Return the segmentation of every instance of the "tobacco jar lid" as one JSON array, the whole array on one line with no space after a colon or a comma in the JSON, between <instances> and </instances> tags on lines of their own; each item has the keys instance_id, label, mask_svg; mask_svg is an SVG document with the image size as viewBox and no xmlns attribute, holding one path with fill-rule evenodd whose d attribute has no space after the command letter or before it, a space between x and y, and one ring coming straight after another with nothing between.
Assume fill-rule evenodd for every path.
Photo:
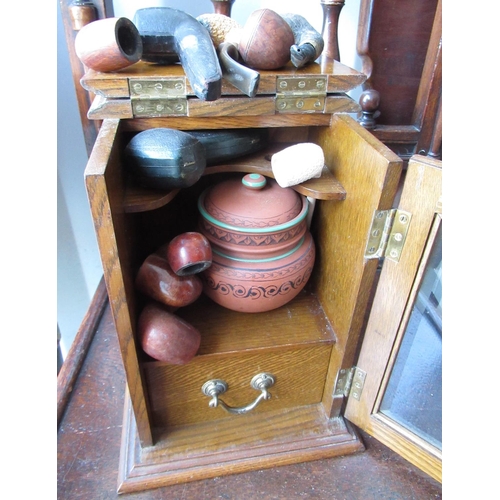
<instances>
[{"instance_id":1,"label":"tobacco jar lid","mask_svg":"<svg viewBox=\"0 0 500 500\"><path fill-rule=\"evenodd\" d=\"M307 215L307 203L305 199L291 188L281 188L274 179L267 178L262 175L252 173L240 178L229 179L210 187L202 193L197 204L201 215L212 223L224 228L247 232L273 232L297 224Z\"/></svg>"}]
</instances>

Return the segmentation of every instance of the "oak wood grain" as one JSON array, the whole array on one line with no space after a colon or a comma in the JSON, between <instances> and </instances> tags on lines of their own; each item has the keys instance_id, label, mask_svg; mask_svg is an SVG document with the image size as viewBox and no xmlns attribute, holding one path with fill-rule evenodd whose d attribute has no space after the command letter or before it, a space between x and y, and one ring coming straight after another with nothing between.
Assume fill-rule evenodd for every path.
<instances>
[{"instance_id":1,"label":"oak wood grain","mask_svg":"<svg viewBox=\"0 0 500 500\"><path fill-rule=\"evenodd\" d=\"M357 452L364 448L354 430L340 418L332 420L326 420L322 405L313 405L271 412L264 418L256 414L245 415L243 419L231 419L176 427L158 437L159 446L140 451L135 440L134 423L130 409L126 403L124 426L124 435L129 437L122 440L118 486L119 493L130 493L158 487L210 478L229 473L233 474L255 469L264 469L282 465ZM184 453L186 448L190 450L189 454Z\"/></svg>"},{"instance_id":2,"label":"oak wood grain","mask_svg":"<svg viewBox=\"0 0 500 500\"><path fill-rule=\"evenodd\" d=\"M261 468L258 464L251 470L237 474L224 474L187 483L181 480L174 484L144 491L136 482L132 487L136 489L124 498L136 500L163 500L167 498L212 498L223 497L229 500L243 500L309 497L330 498L388 498L442 498L442 485L368 434L359 431L367 449L360 453L345 452L343 456L296 463L279 467ZM124 497L118 493L118 475L126 380L114 323L108 306L105 310L89 348L58 430L57 443L57 499L85 500L96 497L117 500ZM140 463L134 467L133 453L130 464L137 481L146 478ZM315 426L303 426L315 429L325 428L322 416ZM40 486L33 485L34 495ZM209 428L205 436L213 436ZM225 449L228 458L229 446ZM130 447L134 450L135 440ZM177 456L180 464L181 453Z\"/></svg>"},{"instance_id":3,"label":"oak wood grain","mask_svg":"<svg viewBox=\"0 0 500 500\"><path fill-rule=\"evenodd\" d=\"M311 349L321 354L314 365L316 370L314 377L306 374L302 383L297 384L303 394L306 380L313 380L310 395L316 402L319 398L327 420L340 418L333 400L334 385L339 369L353 361L376 264L364 261L364 249L374 208L389 208L394 196L401 168L401 160L348 115L332 115L326 125L310 127L307 139L323 147L328 172L320 184L326 180L326 190L337 191L337 173L351 187L341 199L320 199L313 224L318 252L317 262L309 291L319 300L313 308L306 306L299 315L301 319L295 323L294 317L305 305L290 306L268 316L267 322L217 313L201 316L201 308L186 316L189 321L202 320L201 329L217 329L226 322L229 326L202 348L200 361L205 357L207 366L230 367L240 358L245 359L233 367L239 381L249 377L246 367L257 363L267 348L276 370L282 365L294 368L300 373L301 362L295 367L292 361ZM130 133L162 123L172 124L172 120L105 120L99 140L86 171L86 181L105 271L105 277L117 330L139 436L143 446L163 446L153 435L155 425L168 432L168 414L172 407L182 408L188 391L175 392L163 376L153 382L145 375L147 358L137 346L135 339L135 323L140 302L133 283L138 264L158 243L194 221L197 193L209 179L209 175L203 176L195 186L172 197L167 204L157 209L138 213L126 213L126 180L121 158L121 151ZM318 442L312 442L302 451L293 450L294 444L287 440L287 460L300 460L305 457L322 456L323 448L314 450ZM289 331L293 334L303 321L303 331L311 336L304 347L282 344L284 335ZM290 128L297 127L297 137L305 138L306 116L290 115L284 122ZM214 166L220 170L212 175L223 176L245 165L245 160ZM161 393L176 394L167 410L161 403L159 412L152 411L148 404L158 405L163 397L155 393L159 386ZM327 330L320 324L332 326L337 342L326 346L319 333ZM219 126L231 128L231 124L248 125L250 116L233 121L229 118L217 117ZM232 331L245 331L253 341L247 345L236 342ZM337 444L328 447L328 454L335 454L345 449ZM189 407L181 418L201 418ZM187 120L192 126L207 123L203 118ZM255 353L257 339L261 339L265 348ZM293 391L285 389L288 398L293 398ZM285 134L275 133L276 138L283 140ZM259 155L260 162L268 161L265 156ZM273 337L266 337L273 332L282 332ZM287 361L282 361L291 353L296 353ZM255 466L257 462L253 457L249 466ZM279 128L279 122L273 122L273 128ZM287 143L277 142L279 148ZM310 398L299 398L309 403ZM219 361L211 363L219 355Z\"/></svg>"},{"instance_id":4,"label":"oak wood grain","mask_svg":"<svg viewBox=\"0 0 500 500\"><path fill-rule=\"evenodd\" d=\"M266 416L271 411L286 408L293 408L321 402L328 361L331 349L331 344L324 344L277 349L260 349L213 357L197 356L189 363L183 367L154 363L145 363L143 367L150 400L152 420L155 427L170 429L178 425L184 425L200 422L214 421L225 418L228 422L240 416L230 415L221 408L208 408L210 398L202 394L201 389L204 383L214 379L224 380L229 386L227 391L219 397L230 407L243 407L253 402L260 393L250 386L251 377L263 372L271 374L275 379L275 384L269 388L270 399L262 401L251 413Z\"/></svg>"},{"instance_id":5,"label":"oak wood grain","mask_svg":"<svg viewBox=\"0 0 500 500\"><path fill-rule=\"evenodd\" d=\"M130 275L122 272L129 258L126 242L125 225L122 215L123 180L120 176L120 168L116 153L118 144L108 138L116 138L116 131L119 124L119 120L107 120L102 126L85 171L85 181L99 248L101 254L104 274L112 311L120 341L120 347L130 390L133 395L133 400L143 445L152 444L152 439L142 382L140 375L134 332L135 328L133 288Z\"/></svg>"},{"instance_id":6,"label":"oak wood grain","mask_svg":"<svg viewBox=\"0 0 500 500\"><path fill-rule=\"evenodd\" d=\"M105 97L130 97L129 83L130 79L153 80L169 78L185 78L185 72L180 65L161 66L141 61L129 67L112 73L102 73L89 69L81 79L81 85L87 90L95 94ZM326 89L327 93L347 92L361 85L367 76L337 61L325 60L322 64L312 63L302 68L296 68L290 63L282 69L276 71L264 70L259 71L260 75L259 87L257 95L276 95L277 88L276 77L299 77L325 75L327 80ZM240 90L223 80L222 85L222 96L245 96ZM185 81L186 95L195 95L187 78Z\"/></svg>"},{"instance_id":7,"label":"oak wood grain","mask_svg":"<svg viewBox=\"0 0 500 500\"><path fill-rule=\"evenodd\" d=\"M279 351L285 348L323 344L332 344L335 340L335 333L318 300L316 295L306 288L291 302L275 310L252 314L244 314L227 309L215 303L207 297L203 296L193 305L177 310L177 314L195 326L202 334L202 339L198 355L206 357L216 357L240 352L261 350L266 351L270 350Z\"/></svg>"},{"instance_id":8,"label":"oak wood grain","mask_svg":"<svg viewBox=\"0 0 500 500\"><path fill-rule=\"evenodd\" d=\"M333 401L334 386L339 368L349 368L353 364L370 292L378 263L375 259L368 261L363 257L373 215L375 210L390 208L395 197L403 162L349 116L334 115L330 129L312 129L310 138L325 150L325 162L346 189L347 197L342 203L324 202L317 204L315 217L314 236L318 248L314 274L315 289L327 316L331 321L338 340L333 349L330 369L325 388L324 405L333 411Z\"/></svg>"},{"instance_id":9,"label":"oak wood grain","mask_svg":"<svg viewBox=\"0 0 500 500\"><path fill-rule=\"evenodd\" d=\"M410 160L400 201L399 208L412 214L404 248L398 263L388 260L384 263L369 319L367 324L364 342L356 365L368 373L360 400L350 399L345 410L347 418L371 434L383 440L387 446L400 452L416 465L423 466L428 462L429 468L424 470L438 480L441 481L440 452L425 450L421 440L417 441L407 436L403 430L390 432L390 427L379 413L380 400L392 366L389 360L394 358L398 346L401 341L407 319L413 304L422 271L423 255L433 227L436 227L436 214L441 212L442 171L440 160L416 155ZM391 307L387 308L387 297L391 297Z\"/></svg>"},{"instance_id":10,"label":"oak wood grain","mask_svg":"<svg viewBox=\"0 0 500 500\"><path fill-rule=\"evenodd\" d=\"M191 117L187 120L186 117L150 118L136 118L132 120L123 120L122 126L122 130L139 132L154 127L169 127L184 130L238 128L273 128L301 126L329 126L331 118L330 114L317 113L305 114L286 114L279 114L259 116L231 116L219 117L215 116L211 117Z\"/></svg>"},{"instance_id":11,"label":"oak wood grain","mask_svg":"<svg viewBox=\"0 0 500 500\"><path fill-rule=\"evenodd\" d=\"M186 121L195 118L222 117L226 116L259 117L271 116L279 114L298 114L302 116L310 114L357 113L360 109L359 104L345 94L340 93L323 97L319 100L313 96L302 99L295 97L288 103L288 107L284 112L278 109L279 104L274 96L262 96L255 98L250 98L237 96L233 97L223 97L214 101L206 102L193 97L188 99L181 105L185 107L179 114L174 109L167 118L175 118ZM112 118L130 119L135 117L132 100L128 98L109 98L97 95L93 101L88 113L89 118L97 120ZM306 112L300 110L305 100L312 109ZM148 113L150 118L155 118L159 113L153 108ZM318 103L317 110L312 107L314 103ZM144 116L144 112L139 116Z\"/></svg>"}]
</instances>

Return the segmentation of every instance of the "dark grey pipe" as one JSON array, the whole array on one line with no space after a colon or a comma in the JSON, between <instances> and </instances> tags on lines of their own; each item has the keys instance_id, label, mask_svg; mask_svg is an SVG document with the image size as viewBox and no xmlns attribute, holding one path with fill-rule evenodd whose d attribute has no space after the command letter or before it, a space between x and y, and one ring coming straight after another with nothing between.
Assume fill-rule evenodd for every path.
<instances>
[{"instance_id":1,"label":"dark grey pipe","mask_svg":"<svg viewBox=\"0 0 500 500\"><path fill-rule=\"evenodd\" d=\"M222 77L222 72L214 46L208 30L192 16L183 11L167 7L151 7L137 10L134 17L133 21L139 32L143 43L143 49L142 60L160 64L170 64L180 61L194 93L202 100L213 101L221 97Z\"/></svg>"},{"instance_id":2,"label":"dark grey pipe","mask_svg":"<svg viewBox=\"0 0 500 500\"><path fill-rule=\"evenodd\" d=\"M304 17L297 14L290 13L280 14L290 27L294 35L295 44L290 47L291 60L292 64L298 68L302 67L311 62L315 61L322 53L324 46L324 40L320 33L312 27L312 26Z\"/></svg>"}]
</instances>

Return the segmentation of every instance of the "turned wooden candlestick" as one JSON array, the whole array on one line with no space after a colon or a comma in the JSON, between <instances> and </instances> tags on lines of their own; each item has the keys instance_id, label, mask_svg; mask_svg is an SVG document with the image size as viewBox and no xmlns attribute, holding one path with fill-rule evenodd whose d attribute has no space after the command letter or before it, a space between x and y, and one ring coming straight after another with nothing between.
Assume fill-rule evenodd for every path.
<instances>
[{"instance_id":1,"label":"turned wooden candlestick","mask_svg":"<svg viewBox=\"0 0 500 500\"><path fill-rule=\"evenodd\" d=\"M320 0L323 11L323 21L322 34L325 44L322 56L324 58L340 61L340 56L338 40L338 26L340 13L345 3L345 0Z\"/></svg>"},{"instance_id":2,"label":"turned wooden candlestick","mask_svg":"<svg viewBox=\"0 0 500 500\"><path fill-rule=\"evenodd\" d=\"M96 20L98 16L97 10L95 6L91 1L87 0L75 0L69 5L68 10L71 22L72 30L78 31L88 24Z\"/></svg>"},{"instance_id":3,"label":"turned wooden candlestick","mask_svg":"<svg viewBox=\"0 0 500 500\"><path fill-rule=\"evenodd\" d=\"M214 8L214 12L218 14L222 14L227 16L230 17L231 15L232 4L234 3L234 0L211 0Z\"/></svg>"}]
</instances>

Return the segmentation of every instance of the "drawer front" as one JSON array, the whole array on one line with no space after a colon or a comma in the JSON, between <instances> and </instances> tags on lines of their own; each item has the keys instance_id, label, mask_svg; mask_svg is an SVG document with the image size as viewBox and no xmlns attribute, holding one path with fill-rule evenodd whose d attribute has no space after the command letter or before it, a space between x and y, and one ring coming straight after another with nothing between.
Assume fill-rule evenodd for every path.
<instances>
[{"instance_id":1,"label":"drawer front","mask_svg":"<svg viewBox=\"0 0 500 500\"><path fill-rule=\"evenodd\" d=\"M219 397L230 407L246 407L259 396L260 392L250 386L251 379L256 375L263 372L271 374L276 382L269 389L270 399L261 401L250 413L257 413L319 403L322 397L332 346L323 344L271 352L261 351L233 354L229 356L196 356L189 364L182 366L167 365L159 363L147 363L143 366L151 413L153 427L166 427L190 424L224 418L244 418L244 416L228 414L222 407L209 408L210 398L202 393L203 384L212 379L222 379L228 384L228 390Z\"/></svg>"}]
</instances>

